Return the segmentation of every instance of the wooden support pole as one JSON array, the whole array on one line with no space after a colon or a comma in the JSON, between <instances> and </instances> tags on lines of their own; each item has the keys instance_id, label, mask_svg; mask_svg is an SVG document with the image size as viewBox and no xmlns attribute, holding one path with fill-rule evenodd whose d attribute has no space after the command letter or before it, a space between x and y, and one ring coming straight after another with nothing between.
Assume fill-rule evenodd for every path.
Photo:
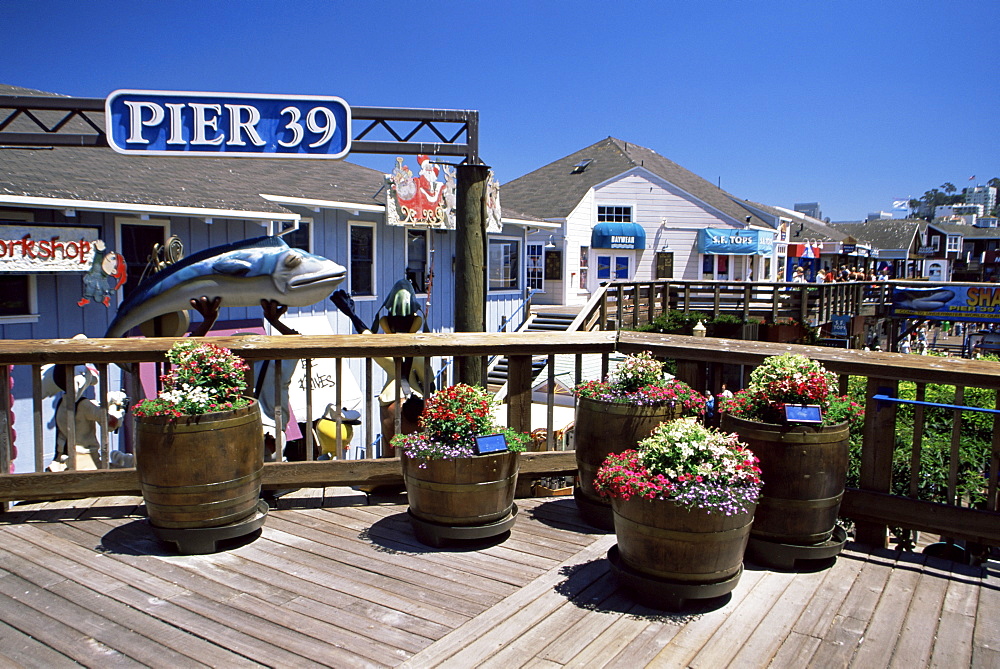
<instances>
[{"instance_id":1,"label":"wooden support pole","mask_svg":"<svg viewBox=\"0 0 1000 669\"><path fill-rule=\"evenodd\" d=\"M486 288L486 278L485 187L489 168L484 165L463 164L457 167L457 213L455 303L455 332L485 332L486 320L485 298ZM456 358L457 381L471 385L486 386L485 369L479 356Z\"/></svg>"},{"instance_id":2,"label":"wooden support pole","mask_svg":"<svg viewBox=\"0 0 1000 669\"><path fill-rule=\"evenodd\" d=\"M877 394L886 394L894 397L898 397L898 381L893 379L868 378L866 392L866 418L864 426L860 476L860 486L862 490L881 493L891 492L893 452L895 445L896 403L880 403L872 398ZM884 549L888 544L887 526L883 523L864 521L857 521L855 538L858 542Z\"/></svg>"}]
</instances>

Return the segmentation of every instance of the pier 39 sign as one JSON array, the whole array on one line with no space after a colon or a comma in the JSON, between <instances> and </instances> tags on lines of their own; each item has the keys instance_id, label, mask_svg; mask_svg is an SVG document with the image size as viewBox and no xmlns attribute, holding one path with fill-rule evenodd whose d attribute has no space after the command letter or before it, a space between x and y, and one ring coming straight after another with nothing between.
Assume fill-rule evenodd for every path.
<instances>
[{"instance_id":1,"label":"pier 39 sign","mask_svg":"<svg viewBox=\"0 0 1000 669\"><path fill-rule=\"evenodd\" d=\"M338 159L348 155L351 143L351 111L347 103L338 97L308 96L251 95L227 93L118 90L109 95L105 103L106 133L110 146L119 153L136 155Z\"/></svg>"}]
</instances>

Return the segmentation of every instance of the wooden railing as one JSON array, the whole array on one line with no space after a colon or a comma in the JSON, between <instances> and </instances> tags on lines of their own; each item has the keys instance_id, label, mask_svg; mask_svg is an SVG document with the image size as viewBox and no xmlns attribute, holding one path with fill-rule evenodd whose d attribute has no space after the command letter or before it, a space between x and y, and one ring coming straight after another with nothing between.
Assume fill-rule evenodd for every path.
<instances>
[{"instance_id":1,"label":"wooden railing","mask_svg":"<svg viewBox=\"0 0 1000 669\"><path fill-rule=\"evenodd\" d=\"M874 315L877 309L887 305L891 296L891 283L848 282L827 284L677 280L647 282L614 282L606 286L606 310L611 328L634 328L652 321L656 316L669 310L701 313L711 317L727 314L741 316L745 322L753 316L773 323L780 318L791 318L804 322L828 323L833 315Z\"/></svg>"},{"instance_id":2,"label":"wooden railing","mask_svg":"<svg viewBox=\"0 0 1000 669\"><path fill-rule=\"evenodd\" d=\"M443 361L470 356L508 355L511 375L506 401L508 424L527 433L531 428L531 357L548 355L551 368L555 354L602 354L647 351L677 362L678 376L700 390L715 382L721 365L741 365L746 372L768 356L787 351L805 353L843 377L864 377L866 414L860 463L860 485L846 494L841 512L857 522L857 539L872 544L885 544L887 526L911 528L1000 546L1000 515L997 511L997 483L1000 458L1000 413L991 414L994 438L988 462L970 463L985 473L982 486L986 501L982 508L969 508L954 494L944 504L892 494L893 457L896 446L896 404L877 400L876 395L892 396L901 382L987 389L995 396L1000 384L1000 370L995 362L871 352L760 342L623 332L597 332L561 333L368 335L336 336L253 336L212 338L213 342L229 347L250 361L319 358L423 357ZM11 365L27 365L36 370L45 363L97 365L103 379L102 392L107 390L107 370L111 364L162 361L173 339L92 340L0 341L0 371ZM0 501L62 499L136 493L139 487L134 469L0 475ZM368 459L269 463L264 467L263 486L267 489L400 482L399 461ZM576 471L573 451L526 453L520 470L525 477L571 475ZM0 435L0 468L10 463L10 431L7 425ZM962 465L959 436L955 436L950 457L953 470ZM369 374L363 390L367 398L376 393ZM43 448L39 436L34 443L17 443L21 449ZM919 456L920 443L913 444L914 453Z\"/></svg>"}]
</instances>

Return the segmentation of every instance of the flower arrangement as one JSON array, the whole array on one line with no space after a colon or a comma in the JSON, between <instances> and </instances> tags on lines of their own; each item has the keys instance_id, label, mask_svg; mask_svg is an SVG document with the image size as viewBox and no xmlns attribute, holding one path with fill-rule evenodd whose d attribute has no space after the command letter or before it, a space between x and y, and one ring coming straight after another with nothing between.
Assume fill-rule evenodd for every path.
<instances>
[{"instance_id":1,"label":"flower arrangement","mask_svg":"<svg viewBox=\"0 0 1000 669\"><path fill-rule=\"evenodd\" d=\"M193 415L232 410L247 406L251 400L243 395L247 387L245 374L248 369L247 363L227 349L210 343L201 343L189 339L176 342L165 355L173 366L170 371L160 377L162 389L157 398L142 400L132 408L135 416L170 416Z\"/></svg>"},{"instance_id":2,"label":"flower arrangement","mask_svg":"<svg viewBox=\"0 0 1000 669\"><path fill-rule=\"evenodd\" d=\"M492 412L497 404L495 398L484 389L466 384L457 384L442 389L428 398L418 422L419 432L393 436L391 443L394 448L402 450L408 458L425 460L466 458L475 456L475 437L496 434L504 434L509 451L524 451L530 437L506 427L497 424Z\"/></svg>"},{"instance_id":3,"label":"flower arrangement","mask_svg":"<svg viewBox=\"0 0 1000 669\"><path fill-rule=\"evenodd\" d=\"M785 422L784 408L786 404L818 404L823 412L823 425L832 425L848 420L856 423L864 414L860 405L836 394L836 377L819 363L799 354L786 353L767 358L751 373L748 388L737 392L721 404L719 411L740 418L774 424L781 424Z\"/></svg>"},{"instance_id":4,"label":"flower arrangement","mask_svg":"<svg viewBox=\"0 0 1000 669\"><path fill-rule=\"evenodd\" d=\"M579 384L576 388L576 396L605 402L641 406L657 406L669 404L680 407L682 416L692 416L705 414L706 408L706 400L702 395L686 384L675 379L666 380L663 370L663 363L653 358L649 352L642 352L637 354L626 356L617 369L615 373L605 380L593 380Z\"/></svg>"},{"instance_id":5,"label":"flower arrangement","mask_svg":"<svg viewBox=\"0 0 1000 669\"><path fill-rule=\"evenodd\" d=\"M710 514L719 513L729 516L749 512L757 502L762 486L756 456L733 434L727 434L699 423L692 418L662 423L634 449L607 456L596 477L595 488L601 496L628 499L634 496L650 499L670 500L688 510L700 509Z\"/></svg>"}]
</instances>

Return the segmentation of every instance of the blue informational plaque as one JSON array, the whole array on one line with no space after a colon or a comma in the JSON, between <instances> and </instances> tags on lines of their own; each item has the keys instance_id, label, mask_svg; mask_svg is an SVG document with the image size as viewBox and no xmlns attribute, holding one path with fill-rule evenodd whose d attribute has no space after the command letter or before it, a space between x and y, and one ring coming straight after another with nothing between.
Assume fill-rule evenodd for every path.
<instances>
[{"instance_id":1,"label":"blue informational plaque","mask_svg":"<svg viewBox=\"0 0 1000 669\"><path fill-rule=\"evenodd\" d=\"M508 451L506 437L502 434L493 434L495 435L479 436L475 437L475 450L478 455Z\"/></svg>"},{"instance_id":2,"label":"blue informational plaque","mask_svg":"<svg viewBox=\"0 0 1000 669\"><path fill-rule=\"evenodd\" d=\"M787 422L792 423L818 424L822 423L822 413L820 405L802 405L786 404L784 408Z\"/></svg>"}]
</instances>

